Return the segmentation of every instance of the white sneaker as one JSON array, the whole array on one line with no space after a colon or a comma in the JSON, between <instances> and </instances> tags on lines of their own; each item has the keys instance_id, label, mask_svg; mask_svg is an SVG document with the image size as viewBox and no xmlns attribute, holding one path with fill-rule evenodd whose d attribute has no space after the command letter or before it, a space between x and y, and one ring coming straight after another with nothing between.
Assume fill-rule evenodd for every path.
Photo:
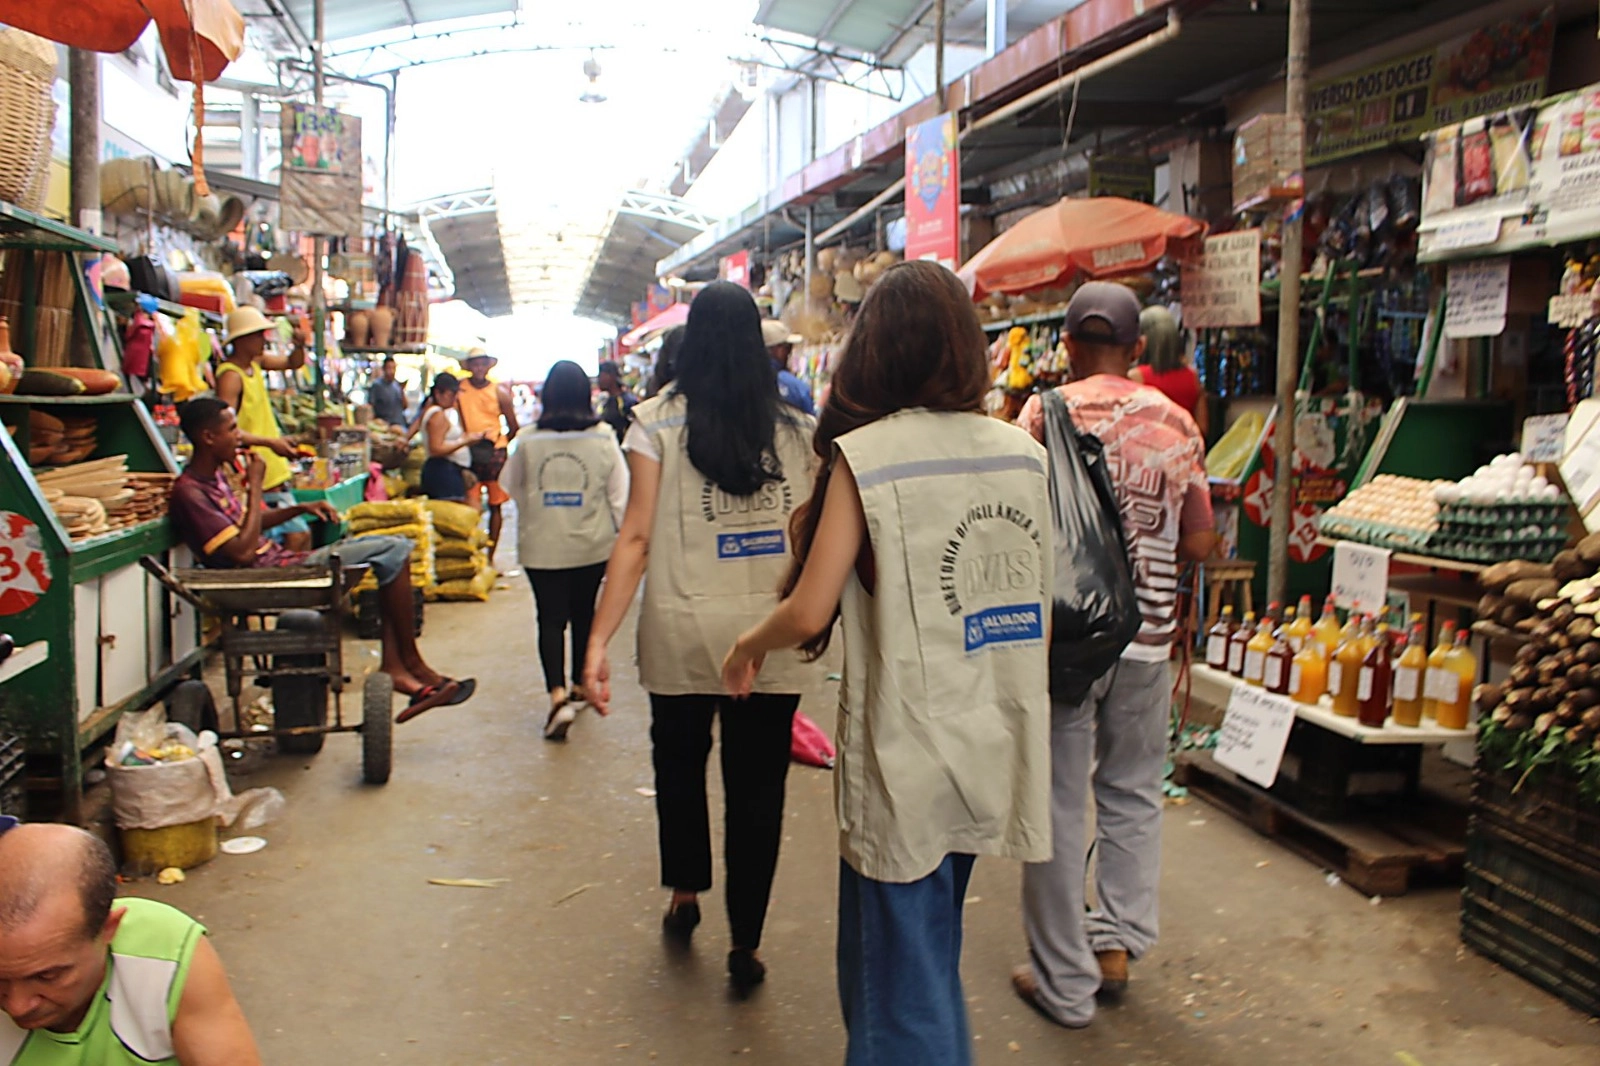
<instances>
[{"instance_id":1,"label":"white sneaker","mask_svg":"<svg viewBox=\"0 0 1600 1066\"><path fill-rule=\"evenodd\" d=\"M577 716L578 706L575 701L568 700L553 709L545 725L543 734L545 739L553 741L563 741Z\"/></svg>"}]
</instances>

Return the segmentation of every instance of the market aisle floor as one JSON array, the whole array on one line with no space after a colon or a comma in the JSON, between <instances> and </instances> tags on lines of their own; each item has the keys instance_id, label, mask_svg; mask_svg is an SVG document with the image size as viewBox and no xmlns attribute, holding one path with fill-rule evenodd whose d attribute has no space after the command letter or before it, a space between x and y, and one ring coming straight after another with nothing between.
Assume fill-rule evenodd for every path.
<instances>
[{"instance_id":1,"label":"market aisle floor","mask_svg":"<svg viewBox=\"0 0 1600 1066\"><path fill-rule=\"evenodd\" d=\"M277 757L237 786L276 784L288 796L290 814L263 831L271 846L251 857L221 857L170 889L145 881L130 888L189 910L209 926L270 1064L587 1064L645 1062L690 1066L744 1056L751 1062L813 1066L841 1061L843 1040L832 980L836 855L828 774L794 768L783 856L764 953L773 972L750 1003L731 1003L725 992L726 920L712 899L692 956L674 960L662 950L652 799L646 705L622 650L619 706L611 719L582 718L565 746L544 744L529 587L519 573L488 604L430 605L423 644L431 661L452 674L479 677L479 695L465 708L435 711L399 728L394 779L383 789L359 785L359 740L335 735L315 759ZM1136 971L1130 1000L1081 1033L1051 1027L1013 999L1007 973L1025 955L1017 911L1018 868L998 861L979 862L968 909L965 973L981 1064L1075 1063L1294 1066L1323 1063L1458 1066L1594 1064L1600 1057L1600 1028L1459 946L1453 890L1422 893L1376 906L1200 802L1167 810L1164 942ZM833 685L820 684L803 707L828 727ZM506 878L500 888L435 887L428 878Z\"/></svg>"}]
</instances>

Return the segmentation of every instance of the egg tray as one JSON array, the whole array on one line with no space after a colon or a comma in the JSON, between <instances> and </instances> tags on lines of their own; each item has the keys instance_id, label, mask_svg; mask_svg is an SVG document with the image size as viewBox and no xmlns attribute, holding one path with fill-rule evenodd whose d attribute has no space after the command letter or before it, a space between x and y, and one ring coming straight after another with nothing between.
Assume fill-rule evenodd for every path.
<instances>
[{"instance_id":1,"label":"egg tray","mask_svg":"<svg viewBox=\"0 0 1600 1066\"><path fill-rule=\"evenodd\" d=\"M1380 547L1403 550L1417 549L1426 546L1435 534L1435 530L1422 530L1330 514L1326 514L1319 521L1319 529L1324 535Z\"/></svg>"},{"instance_id":2,"label":"egg tray","mask_svg":"<svg viewBox=\"0 0 1600 1066\"><path fill-rule=\"evenodd\" d=\"M1519 528L1531 525L1565 523L1569 504L1562 499L1554 501L1521 501L1513 503L1486 505L1457 503L1442 505L1439 512L1440 527Z\"/></svg>"},{"instance_id":3,"label":"egg tray","mask_svg":"<svg viewBox=\"0 0 1600 1066\"><path fill-rule=\"evenodd\" d=\"M1427 553L1435 557L1486 563L1515 560L1524 560L1537 563L1550 563L1570 542L1565 532L1545 534L1537 537L1519 535L1513 530L1501 536L1477 536L1441 530L1427 544Z\"/></svg>"}]
</instances>

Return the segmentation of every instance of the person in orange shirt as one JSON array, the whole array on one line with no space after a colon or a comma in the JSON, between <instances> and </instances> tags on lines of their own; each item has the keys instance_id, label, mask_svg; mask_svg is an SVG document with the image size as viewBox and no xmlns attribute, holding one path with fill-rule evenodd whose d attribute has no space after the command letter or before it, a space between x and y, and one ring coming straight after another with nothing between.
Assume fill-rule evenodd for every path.
<instances>
[{"instance_id":1,"label":"person in orange shirt","mask_svg":"<svg viewBox=\"0 0 1600 1066\"><path fill-rule=\"evenodd\" d=\"M502 506L510 497L497 481L506 461L509 442L516 436L520 428L509 386L489 381L488 374L498 360L481 349L474 348L461 360L471 376L461 382L459 405L464 430L467 435L483 433L485 438L470 445L471 469L484 490L490 515L488 553L492 563L500 537L503 523Z\"/></svg>"}]
</instances>

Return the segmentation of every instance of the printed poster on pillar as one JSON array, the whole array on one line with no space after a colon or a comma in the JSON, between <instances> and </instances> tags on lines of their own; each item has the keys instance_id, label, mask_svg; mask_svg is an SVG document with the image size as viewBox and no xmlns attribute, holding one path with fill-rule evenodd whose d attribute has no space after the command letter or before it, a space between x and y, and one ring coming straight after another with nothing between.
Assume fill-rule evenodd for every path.
<instances>
[{"instance_id":1,"label":"printed poster on pillar","mask_svg":"<svg viewBox=\"0 0 1600 1066\"><path fill-rule=\"evenodd\" d=\"M285 103L281 118L282 151L280 224L283 229L306 234L349 236L362 233L361 201L364 182L360 119L329 108L319 108L312 104Z\"/></svg>"},{"instance_id":2,"label":"printed poster on pillar","mask_svg":"<svg viewBox=\"0 0 1600 1066\"><path fill-rule=\"evenodd\" d=\"M908 260L934 260L953 270L960 257L960 167L954 115L948 113L911 127L906 141L906 242L905 255Z\"/></svg>"}]
</instances>

